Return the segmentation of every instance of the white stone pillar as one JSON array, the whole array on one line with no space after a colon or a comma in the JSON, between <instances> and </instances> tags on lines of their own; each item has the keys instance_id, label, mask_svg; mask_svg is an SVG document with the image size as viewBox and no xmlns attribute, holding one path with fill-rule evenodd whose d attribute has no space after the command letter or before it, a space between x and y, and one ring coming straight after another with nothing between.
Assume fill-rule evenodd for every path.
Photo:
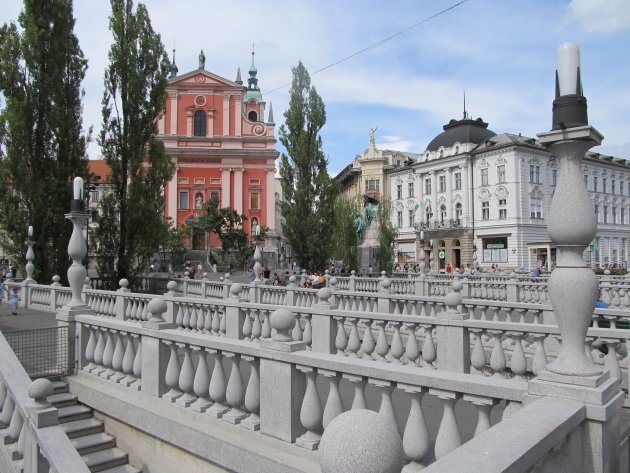
<instances>
[{"instance_id":1,"label":"white stone pillar","mask_svg":"<svg viewBox=\"0 0 630 473\"><path fill-rule=\"evenodd\" d=\"M193 136L193 108L191 107L186 107L186 136Z\"/></svg>"},{"instance_id":2,"label":"white stone pillar","mask_svg":"<svg viewBox=\"0 0 630 473\"><path fill-rule=\"evenodd\" d=\"M244 168L234 168L234 208L239 214L243 214L243 174Z\"/></svg>"},{"instance_id":3,"label":"white stone pillar","mask_svg":"<svg viewBox=\"0 0 630 473\"><path fill-rule=\"evenodd\" d=\"M170 135L178 135L177 129L178 109L178 93L174 92L170 94Z\"/></svg>"},{"instance_id":4,"label":"white stone pillar","mask_svg":"<svg viewBox=\"0 0 630 473\"><path fill-rule=\"evenodd\" d=\"M431 219L435 222L439 221L438 195L438 186L437 171L431 171L430 175L432 196L431 199L431 205L433 213L433 218Z\"/></svg>"},{"instance_id":5,"label":"white stone pillar","mask_svg":"<svg viewBox=\"0 0 630 473\"><path fill-rule=\"evenodd\" d=\"M275 172L275 168L266 168L267 176L267 180L265 188L266 204L266 224L270 229L275 230Z\"/></svg>"},{"instance_id":6,"label":"white stone pillar","mask_svg":"<svg viewBox=\"0 0 630 473\"><path fill-rule=\"evenodd\" d=\"M230 95L223 95L223 108L222 112L223 122L223 136L229 136L230 112Z\"/></svg>"},{"instance_id":7,"label":"white stone pillar","mask_svg":"<svg viewBox=\"0 0 630 473\"><path fill-rule=\"evenodd\" d=\"M462 195L463 199L462 206L462 226L468 226L470 223L470 194L472 191L468 174L468 164L464 163L461 167L462 177Z\"/></svg>"},{"instance_id":8,"label":"white stone pillar","mask_svg":"<svg viewBox=\"0 0 630 473\"><path fill-rule=\"evenodd\" d=\"M214 109L208 109L207 112L207 127L206 134L209 138L214 136Z\"/></svg>"},{"instance_id":9,"label":"white stone pillar","mask_svg":"<svg viewBox=\"0 0 630 473\"><path fill-rule=\"evenodd\" d=\"M231 168L221 168L221 207L231 207Z\"/></svg>"},{"instance_id":10,"label":"white stone pillar","mask_svg":"<svg viewBox=\"0 0 630 473\"><path fill-rule=\"evenodd\" d=\"M165 119L164 115L160 115L158 118L158 134L163 135L164 135L165 129Z\"/></svg>"},{"instance_id":11,"label":"white stone pillar","mask_svg":"<svg viewBox=\"0 0 630 473\"><path fill-rule=\"evenodd\" d=\"M168 200L166 204L167 206L167 216L172 218L177 225L177 211L178 191L177 187L178 173L177 167L176 170L171 180L167 183L168 189Z\"/></svg>"},{"instance_id":12,"label":"white stone pillar","mask_svg":"<svg viewBox=\"0 0 630 473\"><path fill-rule=\"evenodd\" d=\"M452 174L453 168L447 168L446 171L446 218L450 220L453 218L453 214L452 210L453 204L453 193L452 178Z\"/></svg>"},{"instance_id":13,"label":"white stone pillar","mask_svg":"<svg viewBox=\"0 0 630 473\"><path fill-rule=\"evenodd\" d=\"M235 114L234 112L235 128L235 136L242 136L242 117L243 113L242 108L242 96L238 95L234 97L234 108Z\"/></svg>"}]
</instances>

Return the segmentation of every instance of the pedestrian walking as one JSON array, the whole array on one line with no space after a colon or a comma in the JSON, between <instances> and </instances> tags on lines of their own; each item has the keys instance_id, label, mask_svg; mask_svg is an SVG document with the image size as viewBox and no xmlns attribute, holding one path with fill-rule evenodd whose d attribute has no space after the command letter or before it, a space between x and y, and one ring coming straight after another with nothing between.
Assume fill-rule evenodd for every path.
<instances>
[{"instance_id":1,"label":"pedestrian walking","mask_svg":"<svg viewBox=\"0 0 630 473\"><path fill-rule=\"evenodd\" d=\"M12 310L12 315L18 315L17 312L18 307L21 300L19 293L19 288L15 287L13 290L13 292L9 294L9 301L11 305Z\"/></svg>"},{"instance_id":2,"label":"pedestrian walking","mask_svg":"<svg viewBox=\"0 0 630 473\"><path fill-rule=\"evenodd\" d=\"M4 296L6 288L5 284L5 280L3 276L0 276L0 304L1 304L4 298Z\"/></svg>"}]
</instances>

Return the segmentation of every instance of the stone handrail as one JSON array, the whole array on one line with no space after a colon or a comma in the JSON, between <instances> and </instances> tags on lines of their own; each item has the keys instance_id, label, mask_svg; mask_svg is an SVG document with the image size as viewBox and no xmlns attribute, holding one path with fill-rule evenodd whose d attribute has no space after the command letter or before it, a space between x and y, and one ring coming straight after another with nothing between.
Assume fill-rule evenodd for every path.
<instances>
[{"instance_id":1,"label":"stone handrail","mask_svg":"<svg viewBox=\"0 0 630 473\"><path fill-rule=\"evenodd\" d=\"M0 434L2 438L0 444L0 465L2 471L31 472L49 471L53 473L90 473L88 468L59 424L57 410L46 401L46 397L52 393L52 382L42 379L32 382L3 335L0 333L0 400Z\"/></svg>"},{"instance_id":2,"label":"stone handrail","mask_svg":"<svg viewBox=\"0 0 630 473\"><path fill-rule=\"evenodd\" d=\"M564 470L575 472L583 471L584 466L580 464L582 457L580 451L582 447L580 429L586 417L584 405L576 401L564 399L542 398L527 406L426 468L425 472L432 473L456 471L460 473L477 473L481 471L488 473L511 471L525 472L534 470L541 473L552 473L558 471L558 465L563 465ZM509 437L510 445L506 446L506 441ZM506 447L511 453L506 456Z\"/></svg>"}]
</instances>

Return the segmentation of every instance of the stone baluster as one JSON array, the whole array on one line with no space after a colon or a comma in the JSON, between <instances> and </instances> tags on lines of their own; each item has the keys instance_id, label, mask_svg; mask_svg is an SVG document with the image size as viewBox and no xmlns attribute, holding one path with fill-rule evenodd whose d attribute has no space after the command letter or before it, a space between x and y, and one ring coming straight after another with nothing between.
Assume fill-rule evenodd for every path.
<instances>
[{"instance_id":1,"label":"stone baluster","mask_svg":"<svg viewBox=\"0 0 630 473\"><path fill-rule=\"evenodd\" d=\"M267 339L271 338L272 328L271 329L270 319L270 315L269 310L264 310L260 311L261 316L263 319L262 323L261 336L262 338Z\"/></svg>"},{"instance_id":2,"label":"stone baluster","mask_svg":"<svg viewBox=\"0 0 630 473\"><path fill-rule=\"evenodd\" d=\"M94 327L84 325L83 328L84 329L83 333L89 332L87 344L85 350L84 357L87 364L82 367L83 371L91 372L96 366L94 362L94 358L96 346L97 339L96 330Z\"/></svg>"},{"instance_id":3,"label":"stone baluster","mask_svg":"<svg viewBox=\"0 0 630 473\"><path fill-rule=\"evenodd\" d=\"M236 339L243 339L244 337L243 330L244 324L249 315L238 305L247 301L242 298L241 295L243 287L241 284L237 283L230 286L230 296L229 301L237 304L234 305L226 306L224 315L220 325L220 331L225 334L227 338Z\"/></svg>"},{"instance_id":4,"label":"stone baluster","mask_svg":"<svg viewBox=\"0 0 630 473\"><path fill-rule=\"evenodd\" d=\"M112 361L112 368L115 372L110 379L115 382L118 383L126 376L123 370L124 346L124 342L123 338L126 334L126 332L123 336L123 332L113 331L114 345L114 351Z\"/></svg>"},{"instance_id":5,"label":"stone baluster","mask_svg":"<svg viewBox=\"0 0 630 473\"><path fill-rule=\"evenodd\" d=\"M260 315L261 311L253 310L254 318L252 326L252 339L257 340L259 340L261 336L262 332L262 325L260 321Z\"/></svg>"},{"instance_id":6,"label":"stone baluster","mask_svg":"<svg viewBox=\"0 0 630 473\"><path fill-rule=\"evenodd\" d=\"M220 329L220 324L221 320L218 307L215 307L212 311L212 316L211 331L212 335L216 335L218 336L221 334Z\"/></svg>"},{"instance_id":7,"label":"stone baluster","mask_svg":"<svg viewBox=\"0 0 630 473\"><path fill-rule=\"evenodd\" d=\"M547 365L548 361L547 356L544 345L544 342L546 338L546 334L534 334L534 338L536 342L536 346L532 363L532 372L537 375L544 370Z\"/></svg>"},{"instance_id":8,"label":"stone baluster","mask_svg":"<svg viewBox=\"0 0 630 473\"><path fill-rule=\"evenodd\" d=\"M507 363L505 353L502 344L502 338L503 332L499 330L489 330L487 333L491 335L494 339L492 352L490 358L490 366L493 371L494 377L504 377L504 373L507 367Z\"/></svg>"},{"instance_id":9,"label":"stone baluster","mask_svg":"<svg viewBox=\"0 0 630 473\"><path fill-rule=\"evenodd\" d=\"M527 362L523 347L523 340L524 334L520 332L509 332L514 342L514 346L510 362L510 369L515 376L520 379L525 379L525 375L527 370Z\"/></svg>"},{"instance_id":10,"label":"stone baluster","mask_svg":"<svg viewBox=\"0 0 630 473\"><path fill-rule=\"evenodd\" d=\"M420 352L416 336L416 332L417 324L403 324L408 329L409 333L407 340L407 344L405 350L405 356L409 364L416 364L416 360L419 360Z\"/></svg>"},{"instance_id":11,"label":"stone baluster","mask_svg":"<svg viewBox=\"0 0 630 473\"><path fill-rule=\"evenodd\" d=\"M364 393L367 382L366 378L359 376L347 374L343 374L343 378L349 381L353 386L354 393L353 398L351 409L367 409L367 404Z\"/></svg>"},{"instance_id":12,"label":"stone baluster","mask_svg":"<svg viewBox=\"0 0 630 473\"><path fill-rule=\"evenodd\" d=\"M162 398L167 400L170 402L174 402L183 394L179 389L179 379L181 370L178 355L176 343L169 341L162 341L170 349L170 355L165 375L165 382L169 389L167 393L163 394Z\"/></svg>"},{"instance_id":13,"label":"stone baluster","mask_svg":"<svg viewBox=\"0 0 630 473\"><path fill-rule=\"evenodd\" d=\"M361 346L361 352L363 353L363 357L367 359L372 359L372 354L375 348L375 344L371 328L373 321L370 319L364 319L363 321L365 328L363 335L363 340Z\"/></svg>"},{"instance_id":14,"label":"stone baluster","mask_svg":"<svg viewBox=\"0 0 630 473\"><path fill-rule=\"evenodd\" d=\"M368 382L378 388L381 393L381 400L378 412L386 416L392 423L398 427L398 424L392 400L392 392L394 388L394 383L392 382L376 379L369 378Z\"/></svg>"},{"instance_id":15,"label":"stone baluster","mask_svg":"<svg viewBox=\"0 0 630 473\"><path fill-rule=\"evenodd\" d=\"M195 346L191 346L192 351L197 353L198 361L194 376L193 387L193 391L196 399L190 406L193 411L202 413L205 412L212 402L209 397L209 391L210 379L206 356L206 353L203 347Z\"/></svg>"},{"instance_id":16,"label":"stone baluster","mask_svg":"<svg viewBox=\"0 0 630 473\"><path fill-rule=\"evenodd\" d=\"M358 357L361 346L361 342L357 326L359 320L355 318L348 318L346 319L351 325L350 333L346 349L348 355L352 357Z\"/></svg>"},{"instance_id":17,"label":"stone baluster","mask_svg":"<svg viewBox=\"0 0 630 473\"><path fill-rule=\"evenodd\" d=\"M344 325L345 317L334 317L337 323L337 328L336 332L335 345L337 354L344 354L345 350L348 345L348 337L347 337Z\"/></svg>"},{"instance_id":18,"label":"stone baluster","mask_svg":"<svg viewBox=\"0 0 630 473\"><path fill-rule=\"evenodd\" d=\"M301 318L299 314L295 317L295 323L292 330L291 335L292 340L298 341L302 341L303 339L303 332L301 324Z\"/></svg>"},{"instance_id":19,"label":"stone baluster","mask_svg":"<svg viewBox=\"0 0 630 473\"><path fill-rule=\"evenodd\" d=\"M311 314L304 314L303 316L305 321L304 326L304 330L302 340L306 345L308 349L312 349L313 332L311 320L312 316Z\"/></svg>"},{"instance_id":20,"label":"stone baluster","mask_svg":"<svg viewBox=\"0 0 630 473\"><path fill-rule=\"evenodd\" d=\"M5 401L2 408L2 412L0 415L0 427L7 428L10 423L12 417L15 409L15 404L13 399L10 393L7 394Z\"/></svg>"},{"instance_id":21,"label":"stone baluster","mask_svg":"<svg viewBox=\"0 0 630 473\"><path fill-rule=\"evenodd\" d=\"M435 441L435 457L439 460L457 448L462 444L461 436L455 415L454 408L458 395L452 392L435 389L430 389L429 392L441 400L443 405L443 414Z\"/></svg>"},{"instance_id":22,"label":"stone baluster","mask_svg":"<svg viewBox=\"0 0 630 473\"><path fill-rule=\"evenodd\" d=\"M109 380L115 373L113 369L113 359L114 349L113 332L115 331L109 330L105 330L104 335L106 340L105 345L103 356L103 365L106 369L100 373L99 376Z\"/></svg>"},{"instance_id":23,"label":"stone baluster","mask_svg":"<svg viewBox=\"0 0 630 473\"><path fill-rule=\"evenodd\" d=\"M375 353L376 351L376 358L380 360L386 360L386 357L389 352L390 348L388 340L385 331L386 321L376 321L379 331L377 339Z\"/></svg>"},{"instance_id":24,"label":"stone baluster","mask_svg":"<svg viewBox=\"0 0 630 473\"><path fill-rule=\"evenodd\" d=\"M402 338L400 332L401 322L390 322L389 325L393 328L394 332L392 339L390 352L392 359L391 361L396 364L400 364L402 363L401 359L406 350L403 345Z\"/></svg>"},{"instance_id":25,"label":"stone baluster","mask_svg":"<svg viewBox=\"0 0 630 473\"><path fill-rule=\"evenodd\" d=\"M470 337L467 329L461 326L460 322L467 319L468 315L467 312L458 310L462 303L462 298L460 293L463 287L463 283L459 280L455 280L452 284L452 291L447 294L443 300L447 309L437 314L437 319L449 322L448 324L437 326L437 337L439 341L437 348L437 369L464 373L469 373L470 369ZM454 324L450 323L453 320Z\"/></svg>"},{"instance_id":26,"label":"stone baluster","mask_svg":"<svg viewBox=\"0 0 630 473\"><path fill-rule=\"evenodd\" d=\"M422 358L425 363L425 367L429 368L436 369L434 363L437 358L437 352L433 338L433 334L434 326L425 324L421 324L424 330L425 337L424 342L422 346Z\"/></svg>"},{"instance_id":27,"label":"stone baluster","mask_svg":"<svg viewBox=\"0 0 630 473\"><path fill-rule=\"evenodd\" d=\"M176 399L176 404L186 407L190 406L196 399L193 389L194 379L194 368L191 356L190 346L184 343L175 343L184 353L184 358L179 371L178 383L179 389L183 394Z\"/></svg>"},{"instance_id":28,"label":"stone baluster","mask_svg":"<svg viewBox=\"0 0 630 473\"><path fill-rule=\"evenodd\" d=\"M341 380L341 374L329 370L319 369L318 373L329 380L329 390L323 413L322 423L324 430L333 419L344 412L344 408L339 389L339 384Z\"/></svg>"},{"instance_id":29,"label":"stone baluster","mask_svg":"<svg viewBox=\"0 0 630 473\"><path fill-rule=\"evenodd\" d=\"M123 385L128 387L135 383L138 379L134 374L134 364L137 354L134 345L134 334L125 334L127 342L125 348L122 363L122 370L125 375L119 382Z\"/></svg>"},{"instance_id":30,"label":"stone baluster","mask_svg":"<svg viewBox=\"0 0 630 473\"><path fill-rule=\"evenodd\" d=\"M105 348L106 339L105 334L105 330L99 327L95 327L96 334L98 338L95 349L94 357L94 361L95 367L91 370L91 374L98 376L102 372L106 369L103 365L103 359Z\"/></svg>"},{"instance_id":31,"label":"stone baluster","mask_svg":"<svg viewBox=\"0 0 630 473\"><path fill-rule=\"evenodd\" d=\"M619 339L604 339L603 341L607 348L607 352L605 356L605 367L609 370L610 374L610 378L616 379L618 383L621 383L622 377L622 373L617 354L617 347L619 343Z\"/></svg>"},{"instance_id":32,"label":"stone baluster","mask_svg":"<svg viewBox=\"0 0 630 473\"><path fill-rule=\"evenodd\" d=\"M217 350L211 350L207 350L213 359L213 368L209 388L209 394L211 399L214 403L211 408L206 411L206 413L217 419L222 417L229 409L225 404L227 385L225 373L222 362L223 356L221 352Z\"/></svg>"},{"instance_id":33,"label":"stone baluster","mask_svg":"<svg viewBox=\"0 0 630 473\"><path fill-rule=\"evenodd\" d=\"M245 390L240 369L240 355L231 353L226 353L225 356L231 360L231 369L226 391L226 400L231 409L223 415L223 419L233 424L238 424L248 415L241 408L243 404L245 396Z\"/></svg>"},{"instance_id":34,"label":"stone baluster","mask_svg":"<svg viewBox=\"0 0 630 473\"><path fill-rule=\"evenodd\" d=\"M463 396L464 400L469 402L475 406L478 414L478 418L474 436L476 436L486 431L491 427L490 414L492 407L498 403L496 399L467 394Z\"/></svg>"},{"instance_id":35,"label":"stone baluster","mask_svg":"<svg viewBox=\"0 0 630 473\"><path fill-rule=\"evenodd\" d=\"M249 363L250 369L250 375L245 394L244 403L246 409L250 414L248 417L241 421L240 425L250 430L256 431L260 429L260 419L259 415L260 409L260 387L259 362L255 357L244 355L240 357Z\"/></svg>"},{"instance_id":36,"label":"stone baluster","mask_svg":"<svg viewBox=\"0 0 630 473\"><path fill-rule=\"evenodd\" d=\"M253 309L250 311L244 311L245 313L244 320L242 328L243 339L247 340L251 340L252 339L251 334L252 336L252 328L251 313L255 311Z\"/></svg>"},{"instance_id":37,"label":"stone baluster","mask_svg":"<svg viewBox=\"0 0 630 473\"><path fill-rule=\"evenodd\" d=\"M203 324L200 328L198 324L199 331L205 334L212 334L212 328L214 309L213 307L205 307L203 310Z\"/></svg>"},{"instance_id":38,"label":"stone baluster","mask_svg":"<svg viewBox=\"0 0 630 473\"><path fill-rule=\"evenodd\" d=\"M430 456L432 444L422 408L421 402L426 390L421 387L403 384L399 384L398 387L408 393L411 401L411 406L403 434L403 446L405 455L411 462L403 469L403 473L411 473L421 471L427 464Z\"/></svg>"},{"instance_id":39,"label":"stone baluster","mask_svg":"<svg viewBox=\"0 0 630 473\"><path fill-rule=\"evenodd\" d=\"M190 304L187 304L183 303L181 304L180 305L180 310L184 312L183 313L182 328L187 331L191 331L191 308Z\"/></svg>"},{"instance_id":40,"label":"stone baluster","mask_svg":"<svg viewBox=\"0 0 630 473\"><path fill-rule=\"evenodd\" d=\"M306 431L303 435L296 440L296 444L308 450L314 450L318 448L321 437L322 429L322 420L323 412L316 384L317 373L314 368L306 366L297 366L297 369L303 372L306 378L306 388L300 412L300 420Z\"/></svg>"}]
</instances>

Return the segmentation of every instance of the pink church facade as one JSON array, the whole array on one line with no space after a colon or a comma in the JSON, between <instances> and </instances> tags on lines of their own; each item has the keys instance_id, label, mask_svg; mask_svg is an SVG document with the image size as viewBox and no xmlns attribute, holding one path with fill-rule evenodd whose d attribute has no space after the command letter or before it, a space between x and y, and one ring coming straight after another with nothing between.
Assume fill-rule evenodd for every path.
<instances>
[{"instance_id":1,"label":"pink church facade","mask_svg":"<svg viewBox=\"0 0 630 473\"><path fill-rule=\"evenodd\" d=\"M279 154L275 148L275 125L270 105L268 112L257 85L256 70L252 60L247 87L242 85L239 71L234 82L205 70L202 56L199 69L175 77L176 68L172 73L167 90L168 94L165 114L158 118L158 135L176 166L174 177L165 185L166 215L178 224L196 219L203 203L213 197L218 197L222 207L230 207L248 217L243 229L249 234L253 233L256 223L270 228L269 237L275 236L275 161ZM190 241L191 249L202 250L219 245L216 236L198 232Z\"/></svg>"}]
</instances>

